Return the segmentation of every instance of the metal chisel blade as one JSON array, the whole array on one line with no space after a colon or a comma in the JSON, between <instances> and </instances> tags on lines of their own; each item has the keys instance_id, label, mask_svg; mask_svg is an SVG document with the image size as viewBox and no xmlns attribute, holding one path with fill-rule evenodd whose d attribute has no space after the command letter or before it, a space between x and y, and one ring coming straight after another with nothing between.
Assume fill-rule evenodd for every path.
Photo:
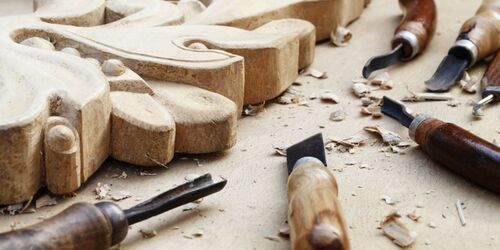
<instances>
[{"instance_id":1,"label":"metal chisel blade","mask_svg":"<svg viewBox=\"0 0 500 250\"><path fill-rule=\"evenodd\" d=\"M425 82L427 90L434 92L440 92L447 91L450 87L456 83L461 76L468 64L467 59L459 58L449 53L443 60L434 74L431 79Z\"/></svg>"},{"instance_id":2,"label":"metal chisel blade","mask_svg":"<svg viewBox=\"0 0 500 250\"><path fill-rule=\"evenodd\" d=\"M414 117L408 109L407 107L400 103L384 95L383 100L383 104L381 108L382 113L383 113L397 120L403 125L406 127L409 127L411 123L414 119Z\"/></svg>"},{"instance_id":3,"label":"metal chisel blade","mask_svg":"<svg viewBox=\"0 0 500 250\"><path fill-rule=\"evenodd\" d=\"M313 157L321 161L325 166L327 165L326 160L324 145L322 134L319 133L306 139L294 145L293 145L286 149L288 171L289 175L292 172L296 162L300 159L304 157Z\"/></svg>"},{"instance_id":4,"label":"metal chisel blade","mask_svg":"<svg viewBox=\"0 0 500 250\"><path fill-rule=\"evenodd\" d=\"M368 60L364 67L362 72L363 76L363 77L368 78L372 72L373 72L380 69L385 68L400 62L401 59L404 55L403 44L400 44L392 51L388 54L374 57Z\"/></svg>"}]
</instances>

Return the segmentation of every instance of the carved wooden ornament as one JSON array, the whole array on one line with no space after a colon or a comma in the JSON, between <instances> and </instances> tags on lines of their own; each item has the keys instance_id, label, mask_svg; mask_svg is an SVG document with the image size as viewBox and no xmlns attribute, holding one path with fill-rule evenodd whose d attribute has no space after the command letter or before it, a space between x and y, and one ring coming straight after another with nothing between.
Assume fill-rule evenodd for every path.
<instances>
[{"instance_id":1,"label":"carved wooden ornament","mask_svg":"<svg viewBox=\"0 0 500 250\"><path fill-rule=\"evenodd\" d=\"M108 156L130 163L145 166L169 163L175 152L190 153L208 153L229 149L235 142L237 119L244 103L257 103L274 98L290 86L297 76L298 69L312 64L316 31L312 23L297 19L274 19L302 16L281 14L271 18L266 13L266 22L239 28L201 24L181 24L188 15L190 22L212 23L209 13L226 0L215 1L207 8L195 13L190 9L160 0L36 0L34 14L0 18L0 138L0 205L18 203L28 200L42 186L47 186L52 193L61 194L74 191L94 173ZM299 11L297 6L310 7L316 12L318 6L348 2L332 0L304 1L281 1L272 8L263 2L254 6L267 6L264 12L287 9ZM256 12L242 13L246 20L258 19L261 10L257 8ZM334 12L327 12L324 19L331 19Z\"/></svg>"}]
</instances>

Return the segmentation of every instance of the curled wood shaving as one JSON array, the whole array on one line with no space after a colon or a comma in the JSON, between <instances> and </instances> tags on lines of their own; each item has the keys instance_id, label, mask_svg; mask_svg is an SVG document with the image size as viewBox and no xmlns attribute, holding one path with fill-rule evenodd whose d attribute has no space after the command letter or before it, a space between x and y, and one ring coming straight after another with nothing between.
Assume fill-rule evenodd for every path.
<instances>
[{"instance_id":1,"label":"curled wood shaving","mask_svg":"<svg viewBox=\"0 0 500 250\"><path fill-rule=\"evenodd\" d=\"M390 197L386 195L385 195L381 197L381 200L385 202L387 205L391 205L391 206L396 204L396 201L395 201Z\"/></svg>"},{"instance_id":2,"label":"curled wood shaving","mask_svg":"<svg viewBox=\"0 0 500 250\"><path fill-rule=\"evenodd\" d=\"M289 87L283 94L276 99L276 101L277 103L287 105L285 104L299 103L302 99L303 96L301 92L297 88L293 87Z\"/></svg>"},{"instance_id":3,"label":"curled wood shaving","mask_svg":"<svg viewBox=\"0 0 500 250\"><path fill-rule=\"evenodd\" d=\"M342 47L346 46L348 41L352 38L352 34L350 30L346 28L341 26L337 26L336 30L331 32L330 35L331 39L333 44L338 47Z\"/></svg>"},{"instance_id":4,"label":"curled wood shaving","mask_svg":"<svg viewBox=\"0 0 500 250\"><path fill-rule=\"evenodd\" d=\"M372 79L368 82L372 85L377 86L381 89L385 90L392 89L394 85L393 81L390 80L390 77L388 72L383 72L378 74Z\"/></svg>"},{"instance_id":5,"label":"curled wood shaving","mask_svg":"<svg viewBox=\"0 0 500 250\"><path fill-rule=\"evenodd\" d=\"M282 156L286 156L286 148L282 146L273 146L274 150L275 148L275 153L278 155Z\"/></svg>"},{"instance_id":6,"label":"curled wood shaving","mask_svg":"<svg viewBox=\"0 0 500 250\"><path fill-rule=\"evenodd\" d=\"M401 141L402 143L402 137L398 134L394 132L390 131L379 126L368 126L364 127L364 130L370 132L380 135L384 143L386 143L390 145L398 145Z\"/></svg>"},{"instance_id":7,"label":"curled wood shaving","mask_svg":"<svg viewBox=\"0 0 500 250\"><path fill-rule=\"evenodd\" d=\"M411 102L433 101L446 101L451 100L454 98L448 93L443 94L433 93L416 93L409 90L410 94L411 95L405 96L402 100L402 101Z\"/></svg>"},{"instance_id":8,"label":"curled wood shaving","mask_svg":"<svg viewBox=\"0 0 500 250\"><path fill-rule=\"evenodd\" d=\"M463 75L463 77L459 82L459 84L462 90L467 93L475 93L477 92L478 80L474 75L472 78L466 70Z\"/></svg>"},{"instance_id":9,"label":"curled wood shaving","mask_svg":"<svg viewBox=\"0 0 500 250\"><path fill-rule=\"evenodd\" d=\"M371 116L374 118L378 118L382 117L381 109L379 105L377 104L372 104L367 107L362 107L360 112L364 115Z\"/></svg>"},{"instance_id":10,"label":"curled wood shaving","mask_svg":"<svg viewBox=\"0 0 500 250\"><path fill-rule=\"evenodd\" d=\"M353 93L358 97L363 97L367 96L370 92L370 90L365 84L361 83L354 83L352 86Z\"/></svg>"},{"instance_id":11,"label":"curled wood shaving","mask_svg":"<svg viewBox=\"0 0 500 250\"><path fill-rule=\"evenodd\" d=\"M247 116L256 116L257 114L262 112L265 111L265 101L259 104L253 105L249 104L244 106L243 110L243 114Z\"/></svg>"},{"instance_id":12,"label":"curled wood shaving","mask_svg":"<svg viewBox=\"0 0 500 250\"><path fill-rule=\"evenodd\" d=\"M348 152L352 154L356 152L357 152L356 146L357 147L358 147L366 143L367 138L363 135L359 133L348 138L339 140L337 139L329 139L329 140L326 144L326 148L327 150L331 150L335 147L340 152Z\"/></svg>"},{"instance_id":13,"label":"curled wood shaving","mask_svg":"<svg viewBox=\"0 0 500 250\"><path fill-rule=\"evenodd\" d=\"M417 233L408 229L399 219L401 216L396 213L392 213L386 217L381 223L381 227L385 235L392 240L396 244L401 247L408 247L414 243L417 236Z\"/></svg>"},{"instance_id":14,"label":"curled wood shaving","mask_svg":"<svg viewBox=\"0 0 500 250\"><path fill-rule=\"evenodd\" d=\"M111 187L107 184L103 184L99 182L97 185L97 186L94 191L96 195L95 199L102 200L107 198L111 191Z\"/></svg>"},{"instance_id":15,"label":"curled wood shaving","mask_svg":"<svg viewBox=\"0 0 500 250\"><path fill-rule=\"evenodd\" d=\"M308 76L315 77L313 78L320 79L327 79L328 77L327 72L325 71L321 71L317 69L310 67L309 67L302 73Z\"/></svg>"},{"instance_id":16,"label":"curled wood shaving","mask_svg":"<svg viewBox=\"0 0 500 250\"><path fill-rule=\"evenodd\" d=\"M327 91L322 94L321 93L320 99L325 102L341 103L340 102L340 100L338 96L334 94L329 91Z\"/></svg>"},{"instance_id":17,"label":"curled wood shaving","mask_svg":"<svg viewBox=\"0 0 500 250\"><path fill-rule=\"evenodd\" d=\"M329 119L333 121L341 121L345 119L347 115L348 114L344 111L342 110L338 110L334 112L330 114L330 115Z\"/></svg>"}]
</instances>

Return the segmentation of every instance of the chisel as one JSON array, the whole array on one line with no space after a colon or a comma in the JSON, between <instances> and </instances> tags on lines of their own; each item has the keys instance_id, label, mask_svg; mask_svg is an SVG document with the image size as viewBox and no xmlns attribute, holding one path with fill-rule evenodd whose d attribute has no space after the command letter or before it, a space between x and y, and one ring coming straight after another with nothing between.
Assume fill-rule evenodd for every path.
<instances>
[{"instance_id":1,"label":"chisel","mask_svg":"<svg viewBox=\"0 0 500 250\"><path fill-rule=\"evenodd\" d=\"M337 183L332 171L326 167L326 162L323 139L321 134L317 134L305 140L286 149L287 161L289 176L287 185L288 189L288 199L289 203L288 212L288 223L290 227L290 236L292 249L297 250L329 249L338 250L346 250L350 249L345 221L339 204Z\"/></svg>"},{"instance_id":2,"label":"chisel","mask_svg":"<svg viewBox=\"0 0 500 250\"><path fill-rule=\"evenodd\" d=\"M487 104L491 102L496 102L500 101L500 51L498 51L495 57L488 67L488 68L482 80L483 84L484 84L482 94L483 99L473 104L473 114L476 116L482 116L483 114L482 107Z\"/></svg>"},{"instance_id":3,"label":"chisel","mask_svg":"<svg viewBox=\"0 0 500 250\"><path fill-rule=\"evenodd\" d=\"M393 51L388 54L371 58L365 65L362 73L365 78L368 78L372 72L393 65L402 61L407 61L412 59L417 55L424 51L434 34L436 23L436 8L434 0L399 0L400 6L404 12L404 16L396 31L391 43Z\"/></svg>"},{"instance_id":4,"label":"chisel","mask_svg":"<svg viewBox=\"0 0 500 250\"><path fill-rule=\"evenodd\" d=\"M384 96L381 110L385 114L397 120L404 126L409 128L409 134L412 139L418 143L425 153L426 153L434 160L442 164L452 171L479 185L496 193L500 193L500 148L493 144L477 136L454 124L444 122L426 115L418 115L414 117L405 106L398 102Z\"/></svg>"},{"instance_id":5,"label":"chisel","mask_svg":"<svg viewBox=\"0 0 500 250\"><path fill-rule=\"evenodd\" d=\"M113 202L102 202L94 204L83 202L72 205L57 215L42 222L28 227L0 234L0 250L21 249L66 249L83 250L106 249L123 241L127 234L129 226L172 209L222 190L226 184L226 180L214 183L210 174L206 174L139 204L129 209L123 210Z\"/></svg>"},{"instance_id":6,"label":"chisel","mask_svg":"<svg viewBox=\"0 0 500 250\"><path fill-rule=\"evenodd\" d=\"M472 66L477 62L487 57L492 54L500 48L500 0L483 0L482 4L477 11L475 16L466 21L461 28L457 39L454 45L449 51L447 55L440 64L431 79L425 82L427 90L437 92L446 91L457 82L465 69Z\"/></svg>"}]
</instances>

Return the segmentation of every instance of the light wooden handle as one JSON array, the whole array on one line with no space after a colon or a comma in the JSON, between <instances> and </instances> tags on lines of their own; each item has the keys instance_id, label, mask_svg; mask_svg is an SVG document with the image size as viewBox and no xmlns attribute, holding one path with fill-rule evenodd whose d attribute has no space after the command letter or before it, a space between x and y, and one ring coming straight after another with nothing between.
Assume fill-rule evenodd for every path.
<instances>
[{"instance_id":1,"label":"light wooden handle","mask_svg":"<svg viewBox=\"0 0 500 250\"><path fill-rule=\"evenodd\" d=\"M404 52L404 58L409 59L420 53L425 49L432 38L435 32L437 17L436 6L433 0L399 0L400 5L404 13L404 17L395 32L395 36L392 42L393 49L402 43Z\"/></svg>"},{"instance_id":2,"label":"light wooden handle","mask_svg":"<svg viewBox=\"0 0 500 250\"><path fill-rule=\"evenodd\" d=\"M108 202L103 202L95 205L88 203L77 203L69 207L57 215L40 223L24 228L0 234L0 250L21 249L59 249L88 250L107 249L111 246L121 241L125 238L128 227L123 211L113 204Z\"/></svg>"},{"instance_id":3,"label":"light wooden handle","mask_svg":"<svg viewBox=\"0 0 500 250\"><path fill-rule=\"evenodd\" d=\"M478 51L475 61L481 60L493 53L500 48L500 0L483 0L482 4L477 11L475 16L466 21L463 25L460 31L460 34L457 40L461 40L465 39L470 41L476 45Z\"/></svg>"},{"instance_id":4,"label":"light wooden handle","mask_svg":"<svg viewBox=\"0 0 500 250\"><path fill-rule=\"evenodd\" d=\"M348 250L350 246L343 216L339 202L337 197L338 193L337 184L333 173L319 161L307 161L295 167L288 180L288 198L289 202L288 217L292 249L297 250L329 249Z\"/></svg>"},{"instance_id":5,"label":"light wooden handle","mask_svg":"<svg viewBox=\"0 0 500 250\"><path fill-rule=\"evenodd\" d=\"M475 183L492 191L500 194L500 148L493 144L453 124L431 118L424 121L416 128L415 140L432 159L442 164L452 171Z\"/></svg>"}]
</instances>

